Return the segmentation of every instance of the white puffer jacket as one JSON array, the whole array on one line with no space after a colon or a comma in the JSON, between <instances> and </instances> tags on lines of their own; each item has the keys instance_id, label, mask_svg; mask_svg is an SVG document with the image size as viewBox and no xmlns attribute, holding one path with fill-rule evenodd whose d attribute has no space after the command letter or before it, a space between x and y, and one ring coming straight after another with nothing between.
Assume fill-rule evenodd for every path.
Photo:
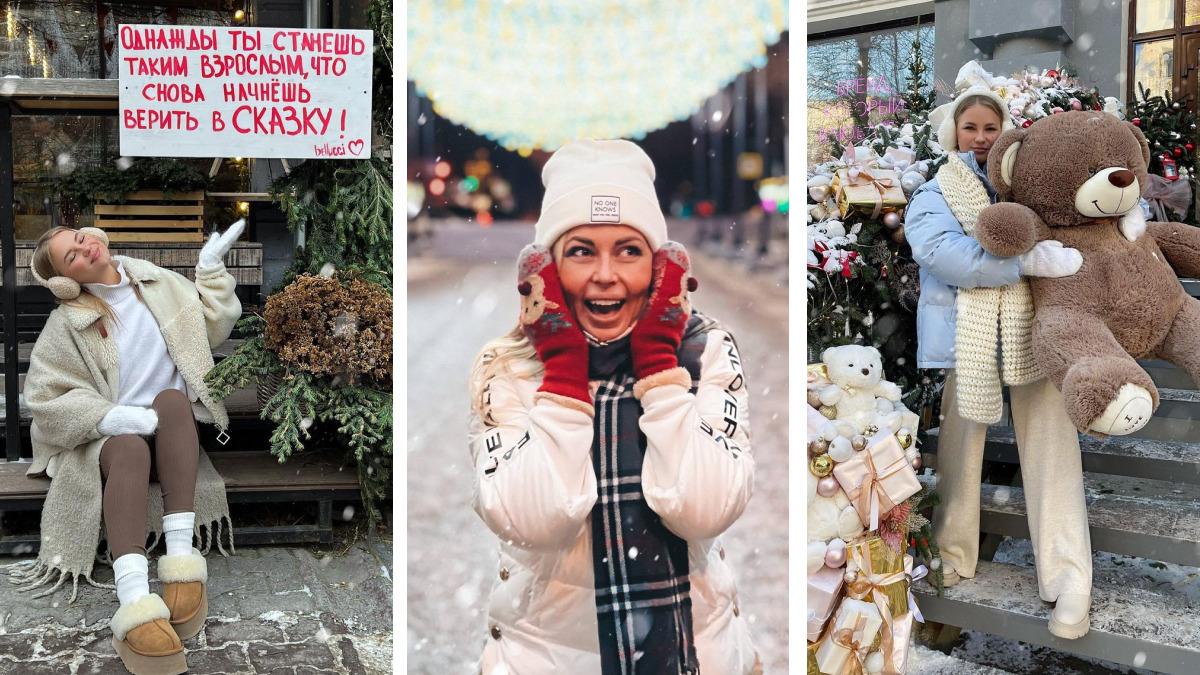
<instances>
[{"instance_id":1,"label":"white puffer jacket","mask_svg":"<svg viewBox=\"0 0 1200 675\"><path fill-rule=\"evenodd\" d=\"M502 542L491 598L480 672L514 675L588 675L601 673L589 518L598 493L591 457L593 417L543 397L533 400L541 380L497 377L488 384L489 406L484 419L471 415L470 444L475 470L474 509ZM746 621L740 611L734 577L718 537L741 515L753 491L754 466L748 432L748 396L736 345L724 330L710 330L701 360L701 378L696 394L672 383L645 392L640 427L648 440L641 481L646 501L673 533L688 541L693 629L701 673L743 675L751 672L757 659ZM718 432L734 426L726 418L737 424L729 440L745 451L735 458L701 428L703 423Z\"/></svg>"}]
</instances>

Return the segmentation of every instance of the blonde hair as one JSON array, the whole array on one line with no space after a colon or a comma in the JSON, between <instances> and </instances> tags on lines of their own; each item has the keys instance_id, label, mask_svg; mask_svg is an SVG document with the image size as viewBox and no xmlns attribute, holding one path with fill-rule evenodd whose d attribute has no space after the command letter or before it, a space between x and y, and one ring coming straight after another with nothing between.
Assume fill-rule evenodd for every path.
<instances>
[{"instance_id":1,"label":"blonde hair","mask_svg":"<svg viewBox=\"0 0 1200 675\"><path fill-rule=\"evenodd\" d=\"M975 105L981 105L988 108L996 114L1001 124L1003 124L1005 113L995 99L990 96L981 94L975 94L963 99L954 111L953 119L956 130L961 116L966 110Z\"/></svg>"},{"instance_id":2,"label":"blonde hair","mask_svg":"<svg viewBox=\"0 0 1200 675\"><path fill-rule=\"evenodd\" d=\"M31 265L41 277L48 280L55 276L64 276L59 273L54 265L49 249L49 241L60 232L77 232L74 228L63 226L56 226L41 235L35 245L31 258ZM56 297L56 302L70 306L91 309L97 311L113 325L117 324L118 320L115 313L107 302L81 287L81 293L77 298L70 300L63 300Z\"/></svg>"}]
</instances>

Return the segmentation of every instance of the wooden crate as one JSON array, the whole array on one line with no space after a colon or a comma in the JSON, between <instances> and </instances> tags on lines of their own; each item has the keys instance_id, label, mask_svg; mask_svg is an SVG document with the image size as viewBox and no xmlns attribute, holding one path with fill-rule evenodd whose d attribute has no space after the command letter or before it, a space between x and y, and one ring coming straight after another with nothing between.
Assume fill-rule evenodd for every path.
<instances>
[{"instance_id":1,"label":"wooden crate","mask_svg":"<svg viewBox=\"0 0 1200 675\"><path fill-rule=\"evenodd\" d=\"M107 233L111 242L204 242L204 191L173 193L169 197L161 191L144 190L127 194L125 203L117 204L97 203L94 207L96 217L94 225Z\"/></svg>"}]
</instances>

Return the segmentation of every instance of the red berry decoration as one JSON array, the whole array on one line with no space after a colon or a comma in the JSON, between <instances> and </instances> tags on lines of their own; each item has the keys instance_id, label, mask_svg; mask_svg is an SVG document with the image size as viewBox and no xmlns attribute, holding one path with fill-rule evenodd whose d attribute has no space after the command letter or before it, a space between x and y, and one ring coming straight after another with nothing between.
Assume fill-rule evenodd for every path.
<instances>
[{"instance_id":1,"label":"red berry decoration","mask_svg":"<svg viewBox=\"0 0 1200 675\"><path fill-rule=\"evenodd\" d=\"M1190 143L1188 143L1184 146L1187 152L1193 152L1195 148L1194 144Z\"/></svg>"},{"instance_id":2,"label":"red berry decoration","mask_svg":"<svg viewBox=\"0 0 1200 675\"><path fill-rule=\"evenodd\" d=\"M1026 119L1022 124L1022 128L1027 128L1032 125L1033 121L1028 119Z\"/></svg>"},{"instance_id":3,"label":"red berry decoration","mask_svg":"<svg viewBox=\"0 0 1200 675\"><path fill-rule=\"evenodd\" d=\"M1173 153L1175 157L1181 157L1183 153L1182 149L1178 147L1174 148Z\"/></svg>"},{"instance_id":4,"label":"red berry decoration","mask_svg":"<svg viewBox=\"0 0 1200 675\"><path fill-rule=\"evenodd\" d=\"M1142 126L1141 125L1141 121L1140 118L1139 118L1134 117L1131 121L1132 124L1138 127Z\"/></svg>"},{"instance_id":5,"label":"red berry decoration","mask_svg":"<svg viewBox=\"0 0 1200 675\"><path fill-rule=\"evenodd\" d=\"M1047 76L1053 78L1057 79L1059 75L1057 70L1052 69L1047 72Z\"/></svg>"}]
</instances>

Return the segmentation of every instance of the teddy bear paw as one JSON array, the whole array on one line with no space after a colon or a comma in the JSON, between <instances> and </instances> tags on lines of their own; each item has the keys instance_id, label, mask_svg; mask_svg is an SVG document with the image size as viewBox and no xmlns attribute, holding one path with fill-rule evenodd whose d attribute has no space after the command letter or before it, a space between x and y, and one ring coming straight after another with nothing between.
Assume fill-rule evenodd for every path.
<instances>
[{"instance_id":1,"label":"teddy bear paw","mask_svg":"<svg viewBox=\"0 0 1200 675\"><path fill-rule=\"evenodd\" d=\"M1099 417L1090 424L1090 429L1107 435L1119 436L1131 434L1139 430L1147 424L1153 412L1153 402L1150 393L1143 387L1126 382L1119 390L1116 397Z\"/></svg>"}]
</instances>

